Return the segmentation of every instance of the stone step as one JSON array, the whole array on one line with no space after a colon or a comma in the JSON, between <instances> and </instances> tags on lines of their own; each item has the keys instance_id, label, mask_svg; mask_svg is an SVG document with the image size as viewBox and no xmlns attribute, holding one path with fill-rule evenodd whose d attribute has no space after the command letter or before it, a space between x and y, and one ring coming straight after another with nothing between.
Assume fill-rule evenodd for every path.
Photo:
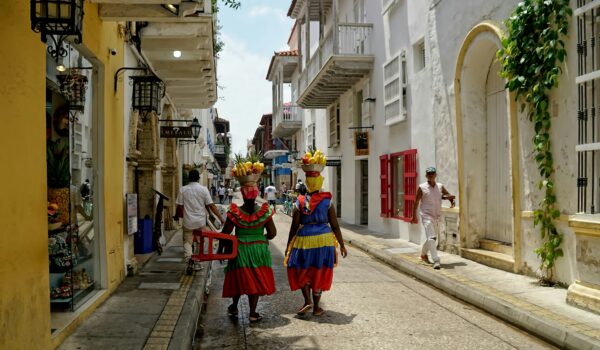
<instances>
[{"instance_id":1,"label":"stone step","mask_svg":"<svg viewBox=\"0 0 600 350\"><path fill-rule=\"evenodd\" d=\"M512 244L494 240L488 239L481 239L480 242L480 249L496 252L504 254L513 257L513 249Z\"/></svg>"},{"instance_id":2,"label":"stone step","mask_svg":"<svg viewBox=\"0 0 600 350\"><path fill-rule=\"evenodd\" d=\"M495 268L503 270L509 272L514 272L514 260L512 256L498 252L480 249L472 249L463 248L461 251L461 256L467 259Z\"/></svg>"}]
</instances>

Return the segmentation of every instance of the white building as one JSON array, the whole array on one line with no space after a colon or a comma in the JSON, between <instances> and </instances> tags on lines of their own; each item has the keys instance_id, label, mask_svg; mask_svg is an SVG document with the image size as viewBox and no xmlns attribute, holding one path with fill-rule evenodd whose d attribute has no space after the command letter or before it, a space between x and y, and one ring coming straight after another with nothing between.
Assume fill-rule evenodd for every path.
<instances>
[{"instance_id":1,"label":"white building","mask_svg":"<svg viewBox=\"0 0 600 350\"><path fill-rule=\"evenodd\" d=\"M458 195L457 208L443 210L438 248L506 270L534 275L541 264L534 251L541 243L539 228L533 228L533 212L542 197L536 187L539 179L532 140L533 128L526 115L518 112L514 99L505 89L496 55L505 29L501 23L511 15L519 1L473 0L466 6L457 6L457 1L341 0L292 0L288 15L297 20L290 48L298 50L298 59L271 67L268 79L276 84L291 83L291 101L303 108L302 127L293 137L305 142L326 130L327 156L341 158L341 168L329 167L327 189L333 192L342 220L349 223L367 225L369 229L385 236L421 243L424 238L421 226L409 224L417 184L425 181L424 169L432 164L438 168L438 178L450 192ZM551 94L552 146L555 157L555 187L559 209L558 230L565 235L562 247L565 256L557 260L553 278L570 286L568 301L596 310L600 309L597 295L600 282L600 226L597 219L599 195L595 179L599 167L595 160L599 134L594 120L597 97L591 83L597 79L597 65L591 52L596 50L590 40L591 26L576 26L594 17L589 14L600 5L595 2L584 1L574 11L567 44L568 57L559 85ZM368 151L357 150L356 130L368 133ZM274 89L274 113L285 102ZM284 60L276 54L273 62ZM299 150L307 143L297 142Z\"/></svg>"}]
</instances>

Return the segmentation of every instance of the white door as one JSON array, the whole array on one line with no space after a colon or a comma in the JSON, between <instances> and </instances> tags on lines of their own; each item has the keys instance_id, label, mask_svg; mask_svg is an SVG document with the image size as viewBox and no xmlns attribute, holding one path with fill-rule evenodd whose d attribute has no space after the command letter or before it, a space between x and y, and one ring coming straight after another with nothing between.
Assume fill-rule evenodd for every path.
<instances>
[{"instance_id":1,"label":"white door","mask_svg":"<svg viewBox=\"0 0 600 350\"><path fill-rule=\"evenodd\" d=\"M487 177L485 202L486 208L486 238L512 244L512 205L511 196L512 190L510 174L509 159L510 150L509 145L507 109L507 96L504 86L504 81L499 75L500 63L496 61L491 65L488 74L486 88L487 127L486 172Z\"/></svg>"}]
</instances>

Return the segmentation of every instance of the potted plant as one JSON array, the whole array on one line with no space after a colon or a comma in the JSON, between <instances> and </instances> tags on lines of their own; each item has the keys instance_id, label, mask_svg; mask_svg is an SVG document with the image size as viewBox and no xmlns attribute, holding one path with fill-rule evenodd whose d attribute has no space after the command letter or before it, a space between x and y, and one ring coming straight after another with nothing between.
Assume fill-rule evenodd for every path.
<instances>
[{"instance_id":1,"label":"potted plant","mask_svg":"<svg viewBox=\"0 0 600 350\"><path fill-rule=\"evenodd\" d=\"M70 198L69 194L70 176L70 166L68 149L68 145L61 138L55 141L47 140L47 170L48 192L48 202L57 204L60 214L59 221L65 223L69 223L69 206Z\"/></svg>"},{"instance_id":2,"label":"potted plant","mask_svg":"<svg viewBox=\"0 0 600 350\"><path fill-rule=\"evenodd\" d=\"M60 217L61 213L59 209L58 204L49 202L47 207L48 219L48 229L49 231L53 231L58 229L62 227L63 223L60 221Z\"/></svg>"}]
</instances>

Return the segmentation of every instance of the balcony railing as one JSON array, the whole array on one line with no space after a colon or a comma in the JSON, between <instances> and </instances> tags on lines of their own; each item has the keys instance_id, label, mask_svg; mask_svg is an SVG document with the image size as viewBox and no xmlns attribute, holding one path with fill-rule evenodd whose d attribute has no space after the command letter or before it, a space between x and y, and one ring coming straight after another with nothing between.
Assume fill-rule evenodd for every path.
<instances>
[{"instance_id":1,"label":"balcony railing","mask_svg":"<svg viewBox=\"0 0 600 350\"><path fill-rule=\"evenodd\" d=\"M274 126L273 133L275 137L285 137L293 135L296 131L302 128L302 120L301 107L294 105L283 105L275 114L275 121Z\"/></svg>"},{"instance_id":2,"label":"balcony railing","mask_svg":"<svg viewBox=\"0 0 600 350\"><path fill-rule=\"evenodd\" d=\"M299 83L299 92L302 93L317 75L332 56L363 56L372 55L372 49L371 40L373 28L373 24L353 23L340 23L335 31L329 30L320 44L317 50L310 59L307 65L303 70L300 76Z\"/></svg>"},{"instance_id":3,"label":"balcony railing","mask_svg":"<svg viewBox=\"0 0 600 350\"><path fill-rule=\"evenodd\" d=\"M217 155L225 155L225 145L215 145L215 150L214 154Z\"/></svg>"}]
</instances>

